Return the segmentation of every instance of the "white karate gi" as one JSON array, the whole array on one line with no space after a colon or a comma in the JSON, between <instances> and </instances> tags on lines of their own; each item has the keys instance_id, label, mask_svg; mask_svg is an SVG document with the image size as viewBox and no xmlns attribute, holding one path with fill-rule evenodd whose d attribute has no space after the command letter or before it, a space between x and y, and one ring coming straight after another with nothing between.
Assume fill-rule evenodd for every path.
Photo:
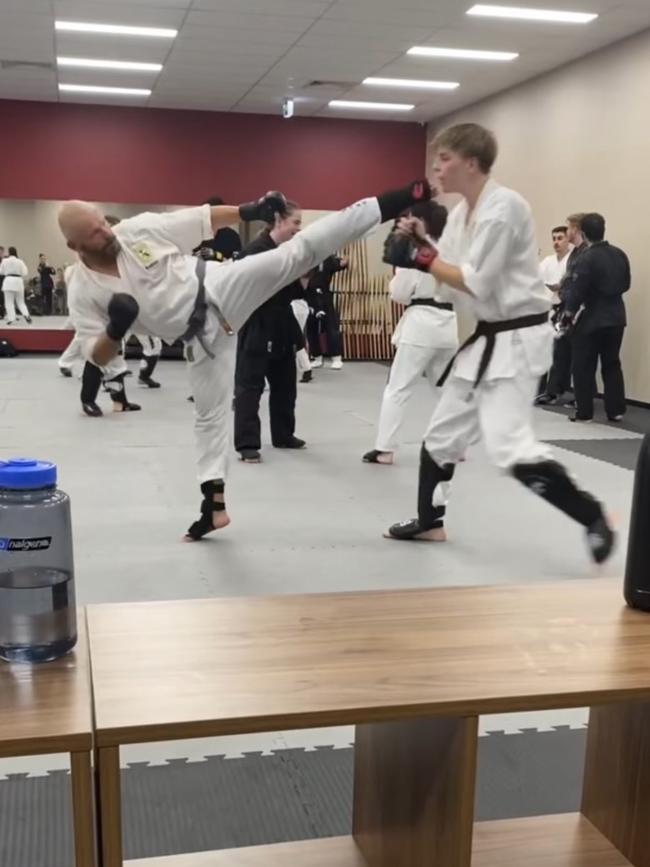
<instances>
[{"instance_id":1,"label":"white karate gi","mask_svg":"<svg viewBox=\"0 0 650 867\"><path fill-rule=\"evenodd\" d=\"M194 403L199 482L226 478L231 436L230 406L232 398L236 339L221 328L214 304L218 307L235 333L258 307L281 288L301 276L339 248L359 238L381 222L377 199L366 199L315 222L276 249L232 263L206 262L205 283L208 306L207 324L200 340L194 337L186 347ZM90 270L80 261L72 266L68 288L69 309L78 334L84 341L86 358L91 354L96 340L104 332L108 321L107 307L114 292L127 292L139 302L139 314L133 325L134 332L160 337L170 344L185 334L197 295L196 260L189 254L202 240L213 235L209 205L163 213L147 213L123 220L113 229L122 246L117 261L120 277L113 277Z\"/></svg>"},{"instance_id":2,"label":"white karate gi","mask_svg":"<svg viewBox=\"0 0 650 867\"><path fill-rule=\"evenodd\" d=\"M532 425L532 405L539 377L550 367L553 338L553 327L546 323L514 331L506 331L496 335L494 352L484 377L476 389L474 385L487 338L481 337L458 356L425 436L425 447L437 465L455 464L465 453L469 445L483 436L489 457L499 468L508 469L521 462L538 462L550 458L551 450L536 439ZM540 276L534 227L529 205L521 195L489 179L473 212L468 218L468 204L464 199L451 213L438 246L441 261L459 267L471 296L463 295L464 300L479 321L497 322L547 312L551 306L548 292ZM434 506L445 505L448 485L442 483L436 490Z\"/></svg>"},{"instance_id":3,"label":"white karate gi","mask_svg":"<svg viewBox=\"0 0 650 867\"><path fill-rule=\"evenodd\" d=\"M546 286L556 286L560 284L566 272L567 263L571 253L570 249L563 258L558 260L557 255L554 253L544 258L540 263L539 267L542 280Z\"/></svg>"},{"instance_id":4,"label":"white karate gi","mask_svg":"<svg viewBox=\"0 0 650 867\"><path fill-rule=\"evenodd\" d=\"M454 311L436 307L416 305L407 309L399 321L392 338L396 351L382 400L375 449L384 452L394 452L399 444L399 431L403 423L407 403L413 394L419 380L424 374L431 389L432 410L437 406L442 390L437 386L437 382L447 366L458 346L457 318ZM390 282L390 294L393 301L408 306L414 299L429 299L445 304L451 301L451 291L442 286L430 275L413 269L398 269Z\"/></svg>"},{"instance_id":5,"label":"white karate gi","mask_svg":"<svg viewBox=\"0 0 650 867\"><path fill-rule=\"evenodd\" d=\"M85 362L86 358L84 352L84 340L75 333L72 339L67 347L59 358L58 365L60 369L66 369L72 371L76 362ZM112 359L106 367L102 368L104 379L109 380L128 371L128 367L122 350L121 354ZM74 328L72 321L68 318L64 324L64 330L70 328Z\"/></svg>"},{"instance_id":6,"label":"white karate gi","mask_svg":"<svg viewBox=\"0 0 650 867\"><path fill-rule=\"evenodd\" d=\"M4 297L7 324L12 324L16 319L16 307L25 318L29 318L30 314L25 301L25 293L24 280L28 275L28 270L24 261L14 256L9 256L0 261L0 273L4 278L2 285L2 290Z\"/></svg>"}]
</instances>

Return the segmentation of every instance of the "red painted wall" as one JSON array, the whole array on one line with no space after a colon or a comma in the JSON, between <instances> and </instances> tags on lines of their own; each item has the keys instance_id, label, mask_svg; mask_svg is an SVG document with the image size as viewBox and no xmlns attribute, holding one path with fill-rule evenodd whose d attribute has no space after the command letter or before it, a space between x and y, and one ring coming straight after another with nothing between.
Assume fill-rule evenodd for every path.
<instances>
[{"instance_id":1,"label":"red painted wall","mask_svg":"<svg viewBox=\"0 0 650 867\"><path fill-rule=\"evenodd\" d=\"M425 128L413 123L297 118L287 121L275 116L53 103L0 101L0 126L3 130L0 164L0 198L49 199L81 198L90 200L155 204L192 204L214 193L233 203L255 197L269 189L280 189L308 209L336 209L354 200L406 182L424 173L426 142Z\"/></svg>"}]
</instances>

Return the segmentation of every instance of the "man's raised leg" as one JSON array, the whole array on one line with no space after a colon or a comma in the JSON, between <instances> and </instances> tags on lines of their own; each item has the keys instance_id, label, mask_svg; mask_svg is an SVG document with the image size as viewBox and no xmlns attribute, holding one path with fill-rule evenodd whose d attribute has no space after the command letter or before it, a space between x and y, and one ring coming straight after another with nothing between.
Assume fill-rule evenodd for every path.
<instances>
[{"instance_id":1,"label":"man's raised leg","mask_svg":"<svg viewBox=\"0 0 650 867\"><path fill-rule=\"evenodd\" d=\"M431 197L431 189L426 181L419 181L399 190L387 192L376 198L364 199L340 211L328 215L316 221L277 249L225 265L206 263L206 289L208 294L219 306L229 324L236 332L247 320L253 311L283 287L300 277L341 247L358 240L383 221L394 219L411 204Z\"/></svg>"}]
</instances>

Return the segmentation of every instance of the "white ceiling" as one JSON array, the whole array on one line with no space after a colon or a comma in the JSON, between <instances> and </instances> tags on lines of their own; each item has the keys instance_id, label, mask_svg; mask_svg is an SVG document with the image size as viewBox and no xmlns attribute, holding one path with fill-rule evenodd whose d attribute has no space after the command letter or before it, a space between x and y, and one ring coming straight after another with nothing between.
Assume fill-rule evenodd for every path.
<instances>
[{"instance_id":1,"label":"white ceiling","mask_svg":"<svg viewBox=\"0 0 650 867\"><path fill-rule=\"evenodd\" d=\"M156 107L279 114L283 97L294 95L297 115L360 117L427 121L650 27L650 0L515 0L510 4L600 13L598 19L585 27L471 18L464 13L475 0L134 0L93 2L89 0L0 0L0 60L48 63L50 68L0 68L0 98L141 105ZM54 32L54 18L177 28L180 34L174 41ZM518 51L521 56L510 64L405 57L408 48L415 45ZM165 64L161 74L69 69L56 70L56 54L89 58L151 61ZM382 76L460 81L458 90L438 93L359 85L363 77ZM59 95L57 82L154 88L150 98ZM328 109L327 102L334 98L416 103L416 110L401 115ZM338 82L326 87L308 87L313 80Z\"/></svg>"}]
</instances>

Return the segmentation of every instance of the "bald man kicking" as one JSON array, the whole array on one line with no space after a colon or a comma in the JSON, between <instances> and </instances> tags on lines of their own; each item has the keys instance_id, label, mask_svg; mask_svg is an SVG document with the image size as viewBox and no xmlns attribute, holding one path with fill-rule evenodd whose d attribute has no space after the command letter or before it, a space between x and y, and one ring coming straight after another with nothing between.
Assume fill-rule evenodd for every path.
<instances>
[{"instance_id":1,"label":"bald man kicking","mask_svg":"<svg viewBox=\"0 0 650 867\"><path fill-rule=\"evenodd\" d=\"M117 354L127 330L162 338L169 344L183 339L194 401L199 480L203 497L200 519L190 527L184 539L191 542L230 523L225 502L225 484L230 447L231 424L230 415L236 346L234 335L256 309L279 290L314 267L337 249L362 237L381 222L394 219L410 205L432 196L427 181L417 181L402 189L359 201L342 211L320 219L279 248L237 262L219 263L192 257L190 252L221 228L242 220L273 222L275 215L286 213L286 201L282 193L269 193L255 202L237 206L203 206L162 213L142 213L111 228L98 208L83 202L67 202L59 212L59 225L70 249L78 253L79 259L69 270L68 305L78 335L83 339L85 356L102 368Z\"/></svg>"}]
</instances>

